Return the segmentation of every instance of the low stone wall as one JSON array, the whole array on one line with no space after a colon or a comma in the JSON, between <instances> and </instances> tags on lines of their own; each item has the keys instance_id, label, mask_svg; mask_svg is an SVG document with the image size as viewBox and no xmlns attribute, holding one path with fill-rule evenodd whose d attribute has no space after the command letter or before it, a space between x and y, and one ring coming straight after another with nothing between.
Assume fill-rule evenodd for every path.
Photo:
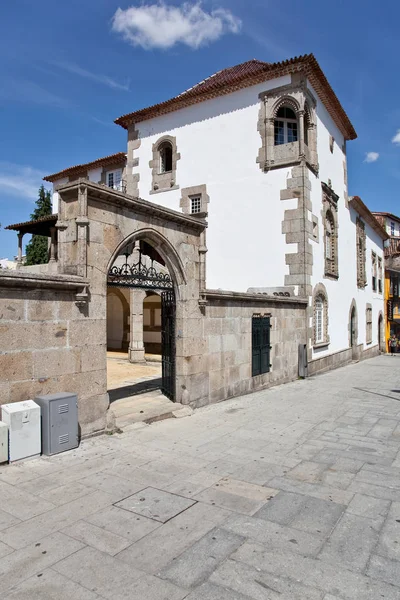
<instances>
[{"instance_id":1,"label":"low stone wall","mask_svg":"<svg viewBox=\"0 0 400 600\"><path fill-rule=\"evenodd\" d=\"M244 394L296 379L298 375L298 345L306 341L305 324L307 301L295 298L276 298L264 296L260 294L242 294L231 292L207 291L205 295L207 300L203 318L203 332L204 350L203 354L186 357L184 367L190 383L189 403L196 407ZM252 377L252 317L256 314L270 314L271 322L270 343L272 347L270 355L271 370L267 373Z\"/></svg>"},{"instance_id":2,"label":"low stone wall","mask_svg":"<svg viewBox=\"0 0 400 600\"><path fill-rule=\"evenodd\" d=\"M105 320L90 315L88 306L80 309L76 302L76 293L82 290L85 280L77 277L57 275L46 276L42 274L16 272L0 274L0 404L32 399L37 395L65 391L77 393L79 404L79 418L82 434L104 428L106 411L108 404L108 394L104 394L106 379Z\"/></svg>"},{"instance_id":3,"label":"low stone wall","mask_svg":"<svg viewBox=\"0 0 400 600\"><path fill-rule=\"evenodd\" d=\"M309 376L313 375L344 366L352 362L352 360L365 360L371 358L380 354L378 345L376 345L363 349L362 344L357 347L357 352L353 354L352 348L348 348L330 355L315 359L309 362L308 367L308 372Z\"/></svg>"}]
</instances>

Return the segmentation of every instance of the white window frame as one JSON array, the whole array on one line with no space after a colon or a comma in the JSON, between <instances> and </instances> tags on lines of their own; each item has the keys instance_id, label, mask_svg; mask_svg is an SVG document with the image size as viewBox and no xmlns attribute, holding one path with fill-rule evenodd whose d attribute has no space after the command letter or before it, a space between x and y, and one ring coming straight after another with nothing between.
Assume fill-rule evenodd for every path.
<instances>
[{"instance_id":1,"label":"white window frame","mask_svg":"<svg viewBox=\"0 0 400 600\"><path fill-rule=\"evenodd\" d=\"M315 343L319 344L324 342L324 300L322 296L318 295L315 299Z\"/></svg>"},{"instance_id":2,"label":"white window frame","mask_svg":"<svg viewBox=\"0 0 400 600\"><path fill-rule=\"evenodd\" d=\"M106 172L106 185L110 188L118 191L122 191L122 171L121 169L117 169L115 170ZM112 175L112 185L110 185L110 178Z\"/></svg>"},{"instance_id":3,"label":"white window frame","mask_svg":"<svg viewBox=\"0 0 400 600\"><path fill-rule=\"evenodd\" d=\"M274 146L278 146L299 141L299 123L297 118L293 119L285 117L280 117L276 116L274 120ZM275 128L278 123L282 123L284 131L283 136L284 141L277 143L276 138ZM291 124L296 124L296 140L289 141L288 136L289 127L288 126L289 122ZM279 108L285 108L291 110L295 115L295 111L289 106L283 106Z\"/></svg>"},{"instance_id":4,"label":"white window frame","mask_svg":"<svg viewBox=\"0 0 400 600\"><path fill-rule=\"evenodd\" d=\"M391 236L395 236L395 224L392 220L390 223L390 234Z\"/></svg>"}]
</instances>

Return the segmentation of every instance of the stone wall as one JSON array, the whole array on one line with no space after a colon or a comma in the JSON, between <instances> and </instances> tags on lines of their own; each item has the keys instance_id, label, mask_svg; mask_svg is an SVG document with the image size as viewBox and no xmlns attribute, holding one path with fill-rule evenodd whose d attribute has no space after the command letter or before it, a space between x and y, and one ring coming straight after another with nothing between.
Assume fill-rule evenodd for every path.
<instances>
[{"instance_id":1,"label":"stone wall","mask_svg":"<svg viewBox=\"0 0 400 600\"><path fill-rule=\"evenodd\" d=\"M106 354L104 328L105 320L94 319L87 309L80 309L75 300L85 281L75 277L17 272L0 274L0 403L5 403L32 399L37 395L65 391L77 393L79 404L79 418L82 434L104 427L108 398L106 392L106 370L102 368L102 356Z\"/></svg>"},{"instance_id":2,"label":"stone wall","mask_svg":"<svg viewBox=\"0 0 400 600\"><path fill-rule=\"evenodd\" d=\"M353 350L352 348L348 348L329 355L322 356L321 358L316 358L308 362L308 372L309 376L343 366L352 362L352 360L365 360L381 354L378 345L374 345L364 349L362 343Z\"/></svg>"},{"instance_id":3,"label":"stone wall","mask_svg":"<svg viewBox=\"0 0 400 600\"><path fill-rule=\"evenodd\" d=\"M195 353L194 346L192 352L184 358L182 366L183 370L183 380L188 379L186 401L196 407L244 394L296 379L298 375L298 345L305 342L305 325L307 301L295 298L270 298L257 294L244 294L208 290L205 294L207 304L204 309L204 314L199 324L202 328L202 353ZM271 368L270 372L252 378L252 316L257 314L268 314L271 318L271 328L270 341L272 347L270 357Z\"/></svg>"}]
</instances>

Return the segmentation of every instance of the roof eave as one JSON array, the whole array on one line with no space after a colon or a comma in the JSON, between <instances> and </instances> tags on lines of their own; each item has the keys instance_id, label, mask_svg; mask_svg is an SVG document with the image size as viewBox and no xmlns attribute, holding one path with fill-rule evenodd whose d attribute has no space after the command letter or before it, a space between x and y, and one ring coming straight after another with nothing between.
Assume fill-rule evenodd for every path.
<instances>
[{"instance_id":1,"label":"roof eave","mask_svg":"<svg viewBox=\"0 0 400 600\"><path fill-rule=\"evenodd\" d=\"M349 204L354 210L360 214L360 215L383 240L389 239L390 237L371 212L361 199L359 196L354 196L349 199Z\"/></svg>"}]
</instances>

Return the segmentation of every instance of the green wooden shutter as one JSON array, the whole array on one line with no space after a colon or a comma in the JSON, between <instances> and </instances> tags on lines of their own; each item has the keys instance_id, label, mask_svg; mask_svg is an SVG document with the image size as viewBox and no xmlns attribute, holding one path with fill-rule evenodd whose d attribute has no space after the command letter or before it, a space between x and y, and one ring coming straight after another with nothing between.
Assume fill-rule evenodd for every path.
<instances>
[{"instance_id":1,"label":"green wooden shutter","mask_svg":"<svg viewBox=\"0 0 400 600\"><path fill-rule=\"evenodd\" d=\"M269 372L270 368L270 317L256 315L252 319L252 377L263 373Z\"/></svg>"}]
</instances>

